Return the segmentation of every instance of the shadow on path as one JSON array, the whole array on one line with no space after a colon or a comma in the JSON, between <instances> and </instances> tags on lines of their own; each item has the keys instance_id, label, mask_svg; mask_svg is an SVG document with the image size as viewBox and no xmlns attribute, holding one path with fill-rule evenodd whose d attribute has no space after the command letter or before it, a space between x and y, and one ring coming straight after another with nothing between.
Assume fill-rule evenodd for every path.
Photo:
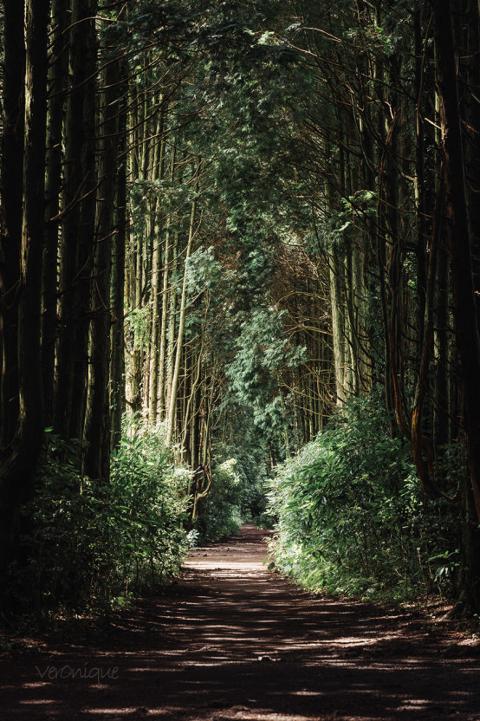
<instances>
[{"instance_id":1,"label":"shadow on path","mask_svg":"<svg viewBox=\"0 0 480 721\"><path fill-rule=\"evenodd\" d=\"M118 617L104 634L87 630L68 642L55 643L52 639L37 651L0 660L0 721L80 720L112 721L146 719L221 721L397 721L451 719L458 721L480 721L480 657L478 647L459 642L457 638L426 621L421 615L352 601L338 601L312 596L266 570L264 533L246 525L238 536L223 544L195 550L188 559L182 579L165 596L146 599Z\"/></svg>"}]
</instances>

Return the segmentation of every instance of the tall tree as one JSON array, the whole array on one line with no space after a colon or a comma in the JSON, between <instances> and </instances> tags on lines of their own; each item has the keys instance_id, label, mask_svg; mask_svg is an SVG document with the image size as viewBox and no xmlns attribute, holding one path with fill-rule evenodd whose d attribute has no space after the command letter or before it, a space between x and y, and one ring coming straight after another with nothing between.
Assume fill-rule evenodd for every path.
<instances>
[{"instance_id":1,"label":"tall tree","mask_svg":"<svg viewBox=\"0 0 480 721\"><path fill-rule=\"evenodd\" d=\"M0 470L0 493L1 534L0 567L2 572L16 550L20 505L31 497L35 472L43 438L43 407L41 351L42 264L45 241L45 182L48 56L47 51L49 4L27 0L25 7L25 133L23 187L23 206L10 207L9 211L21 212L22 227L18 285L13 303L16 313L15 323L18 354L19 413L15 437L3 452ZM18 42L18 15L14 14L9 16L15 26L6 26L7 35L13 31ZM17 229L21 218L9 217L9 221ZM16 61L11 56L7 56L7 62Z\"/></svg>"}]
</instances>

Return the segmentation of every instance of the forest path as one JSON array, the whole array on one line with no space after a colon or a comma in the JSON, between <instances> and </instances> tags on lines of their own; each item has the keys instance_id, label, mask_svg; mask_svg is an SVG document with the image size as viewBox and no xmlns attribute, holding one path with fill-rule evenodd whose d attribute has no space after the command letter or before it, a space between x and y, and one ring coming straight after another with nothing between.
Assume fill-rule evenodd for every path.
<instances>
[{"instance_id":1,"label":"forest path","mask_svg":"<svg viewBox=\"0 0 480 721\"><path fill-rule=\"evenodd\" d=\"M0 721L81 720L159 719L180 721L337 721L453 719L460 721L480 720L480 659L477 646L419 614L350 601L339 601L311 596L267 570L264 564L266 549L262 532L247 526L229 542L195 550L189 557L183 577L165 596L146 599L118 616L106 629L62 630L57 640L51 636L28 651L0 661Z\"/></svg>"}]
</instances>

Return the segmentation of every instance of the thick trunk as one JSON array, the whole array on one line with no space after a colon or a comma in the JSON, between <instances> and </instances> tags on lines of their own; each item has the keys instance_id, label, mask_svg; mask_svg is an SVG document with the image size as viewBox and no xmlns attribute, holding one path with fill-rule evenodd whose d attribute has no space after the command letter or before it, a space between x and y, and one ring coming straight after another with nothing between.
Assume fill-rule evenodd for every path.
<instances>
[{"instance_id":1,"label":"thick trunk","mask_svg":"<svg viewBox=\"0 0 480 721\"><path fill-rule=\"evenodd\" d=\"M169 295L168 327L167 340L166 383L165 381L166 393L166 421L169 411L174 367L175 351L175 333L176 327L177 305L178 259L178 232L175 231L172 247L172 258L171 287Z\"/></svg>"},{"instance_id":2,"label":"thick trunk","mask_svg":"<svg viewBox=\"0 0 480 721\"><path fill-rule=\"evenodd\" d=\"M448 355L449 351L448 333L449 293L448 251L443 238L438 251L437 290L435 308L435 339L434 343L435 359L434 413L434 441L436 446L441 446L449 442L449 420L450 416Z\"/></svg>"},{"instance_id":3,"label":"thick trunk","mask_svg":"<svg viewBox=\"0 0 480 721\"><path fill-rule=\"evenodd\" d=\"M341 295L341 274L343 270L337 258L337 250L332 248L329 259L330 273L330 294L332 325L332 337L335 375L336 397L337 403L341 404L345 402L347 398L347 394L345 384L345 355L344 351L345 343L344 330L343 301Z\"/></svg>"},{"instance_id":4,"label":"thick trunk","mask_svg":"<svg viewBox=\"0 0 480 721\"><path fill-rule=\"evenodd\" d=\"M17 427L19 390L18 365L18 298L20 279L20 257L21 249L24 135L24 90L25 68L24 27L24 3L20 0L4 0L4 25L3 122L1 179L0 258L0 410L2 421L0 436L0 445L5 447L11 443Z\"/></svg>"},{"instance_id":5,"label":"thick trunk","mask_svg":"<svg viewBox=\"0 0 480 721\"><path fill-rule=\"evenodd\" d=\"M425 188L425 146L423 113L424 73L422 28L422 16L420 0L415 0L414 24L415 46L415 86L416 108L415 118L416 140L416 173L415 186L417 225L416 250L416 316L417 352L420 357L424 334L424 316L425 312L427 272L426 267L426 252L427 232Z\"/></svg>"},{"instance_id":6,"label":"thick trunk","mask_svg":"<svg viewBox=\"0 0 480 721\"><path fill-rule=\"evenodd\" d=\"M112 271L112 249L115 230L115 193L117 169L118 135L118 113L119 93L123 87L119 80L119 61L107 56L106 68L104 74L104 104L101 127L102 142L99 175L99 192L97 230L94 270L94 291L92 295L92 305L91 360L85 437L86 441L85 468L87 475L96 480L107 481L109 477L109 464L111 443L110 390L110 372L111 350L110 344L111 316L110 296Z\"/></svg>"},{"instance_id":7,"label":"thick trunk","mask_svg":"<svg viewBox=\"0 0 480 721\"><path fill-rule=\"evenodd\" d=\"M96 131L96 72L97 58L95 20L97 0L73 0L72 9L70 43L71 86L68 95L65 141L65 188L64 195L65 215L61 256L60 315L57 382L55 404L55 429L66 437L82 438L88 367L88 338L90 318L90 294L95 226L96 163L95 159Z\"/></svg>"},{"instance_id":8,"label":"thick trunk","mask_svg":"<svg viewBox=\"0 0 480 721\"><path fill-rule=\"evenodd\" d=\"M20 505L30 498L43 437L43 404L41 362L41 319L42 263L45 234L45 160L47 93L47 35L49 15L49 4L27 0L25 11L26 66L25 71L25 141L23 197L22 241L20 267L20 288L16 296L18 315L19 420L14 441L4 454L0 470L0 573L4 571L16 549Z\"/></svg>"},{"instance_id":9,"label":"thick trunk","mask_svg":"<svg viewBox=\"0 0 480 721\"><path fill-rule=\"evenodd\" d=\"M443 143L447 166L449 215L451 239L452 275L454 294L454 313L457 343L461 366L461 378L464 400L464 427L467 443L469 465L470 487L466 492L467 498L471 495L477 521L467 518L468 532L471 538L468 547L478 546L478 523L480 515L480 417L480 342L473 279L469 221L467 209L464 158L456 69L451 9L449 0L433 3L436 37L436 43L444 121ZM480 561L477 556L474 568L470 567L467 582L470 604L476 609L480 608Z\"/></svg>"}]
</instances>

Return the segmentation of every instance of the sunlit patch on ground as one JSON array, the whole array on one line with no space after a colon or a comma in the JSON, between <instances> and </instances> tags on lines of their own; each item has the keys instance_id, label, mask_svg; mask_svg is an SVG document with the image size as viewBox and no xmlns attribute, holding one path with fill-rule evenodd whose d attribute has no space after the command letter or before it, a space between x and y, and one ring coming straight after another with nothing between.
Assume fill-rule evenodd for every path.
<instances>
[{"instance_id":1,"label":"sunlit patch on ground","mask_svg":"<svg viewBox=\"0 0 480 721\"><path fill-rule=\"evenodd\" d=\"M0 670L0 721L85 721L99 719L106 721L157 719L172 721L439 721L452 718L456 721L480 721L480 659L478 643L440 629L413 609L402 612L362 603L314 597L268 571L265 564L266 550L262 533L247 527L240 537L225 544L195 550L185 566L184 575L163 597L145 599L111 620L108 630L96 635L96 628L82 630L85 635L36 645L37 650L4 657ZM38 675L48 668L105 672L117 668L116 679L80 677L49 680Z\"/></svg>"}]
</instances>

